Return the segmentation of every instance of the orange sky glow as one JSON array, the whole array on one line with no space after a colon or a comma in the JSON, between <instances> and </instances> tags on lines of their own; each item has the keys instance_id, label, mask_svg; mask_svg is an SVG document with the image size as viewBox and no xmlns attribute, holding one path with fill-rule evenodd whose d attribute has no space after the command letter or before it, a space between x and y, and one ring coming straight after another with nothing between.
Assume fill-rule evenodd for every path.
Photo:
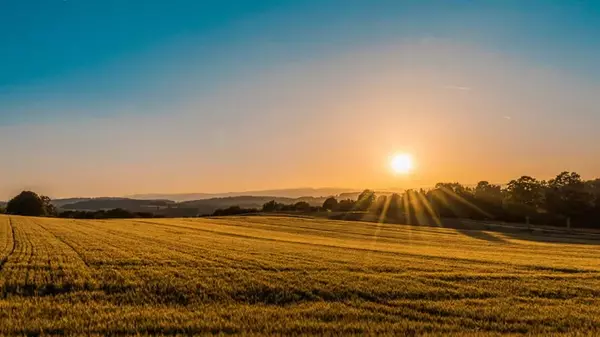
<instances>
[{"instance_id":1,"label":"orange sky glow","mask_svg":"<svg viewBox=\"0 0 600 337\"><path fill-rule=\"evenodd\" d=\"M271 68L248 73L216 86L207 93L195 94L193 81L173 82L186 94L161 107L163 114L121 115L90 120L1 127L1 133L8 139L29 138L27 143L16 142L11 147L0 150L2 157L13 156L14 164L0 166L0 173L6 177L1 183L2 198L28 187L55 197L117 195L144 193L222 192L300 187L337 187L387 189L431 186L437 182L456 181L471 185L482 179L501 184L526 173L546 180L564 170L578 171L585 178L600 176L600 142L590 140L594 124L571 120L570 109L592 109L600 103L594 84L505 55L443 40L426 40L363 46L354 50L309 61L275 65ZM394 153L410 153L417 167L409 175L396 175L389 168L389 156ZM147 109L136 104L119 107L123 111ZM202 113L207 111L214 112L209 121Z\"/></svg>"}]
</instances>

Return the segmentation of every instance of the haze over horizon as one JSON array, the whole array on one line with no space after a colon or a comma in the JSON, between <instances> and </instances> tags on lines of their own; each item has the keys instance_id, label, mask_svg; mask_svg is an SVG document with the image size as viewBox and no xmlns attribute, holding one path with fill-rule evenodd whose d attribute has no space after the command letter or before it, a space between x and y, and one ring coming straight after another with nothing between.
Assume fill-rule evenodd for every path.
<instances>
[{"instance_id":1,"label":"haze over horizon","mask_svg":"<svg viewBox=\"0 0 600 337\"><path fill-rule=\"evenodd\" d=\"M26 188L55 197L246 191L284 189L296 186L385 189L430 186L445 180L473 184L482 179L501 184L525 174L547 180L564 170L575 171L587 179L600 177L600 38L600 4L590 2L536 1L460 2L432 1L231 1L154 0L145 2L37 0L1 2L0 13L0 46L0 193L2 201ZM410 174L396 175L389 170L389 157L395 153L410 153L416 165Z\"/></svg>"}]
</instances>

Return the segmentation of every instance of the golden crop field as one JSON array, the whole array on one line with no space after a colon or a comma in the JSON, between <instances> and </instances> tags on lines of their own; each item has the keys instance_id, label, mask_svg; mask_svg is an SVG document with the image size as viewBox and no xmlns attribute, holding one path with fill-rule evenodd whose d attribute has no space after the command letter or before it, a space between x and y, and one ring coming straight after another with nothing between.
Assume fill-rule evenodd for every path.
<instances>
[{"instance_id":1,"label":"golden crop field","mask_svg":"<svg viewBox=\"0 0 600 337\"><path fill-rule=\"evenodd\" d=\"M564 242L552 237L424 227L286 217L238 217L198 219L76 220L0 216L0 335L207 334L215 333L266 334L332 334L449 335L531 334L600 335L600 244L575 237Z\"/></svg>"}]
</instances>

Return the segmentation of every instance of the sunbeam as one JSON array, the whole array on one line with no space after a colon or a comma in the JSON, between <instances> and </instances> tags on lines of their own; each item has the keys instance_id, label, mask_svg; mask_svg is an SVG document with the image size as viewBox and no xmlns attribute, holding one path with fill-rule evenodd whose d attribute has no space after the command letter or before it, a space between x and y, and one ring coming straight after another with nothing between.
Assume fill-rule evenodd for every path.
<instances>
[{"instance_id":1,"label":"sunbeam","mask_svg":"<svg viewBox=\"0 0 600 337\"><path fill-rule=\"evenodd\" d=\"M445 193L445 194L454 199L476 211L485 216L489 218L492 218L493 216L467 200L453 191L443 186L439 188Z\"/></svg>"},{"instance_id":2,"label":"sunbeam","mask_svg":"<svg viewBox=\"0 0 600 337\"><path fill-rule=\"evenodd\" d=\"M421 202L425 208L425 209L431 216L431 217L435 223L438 227L443 227L442 223L437 214L433 208L433 207L424 195L423 193L418 193L418 196L421 200Z\"/></svg>"}]
</instances>

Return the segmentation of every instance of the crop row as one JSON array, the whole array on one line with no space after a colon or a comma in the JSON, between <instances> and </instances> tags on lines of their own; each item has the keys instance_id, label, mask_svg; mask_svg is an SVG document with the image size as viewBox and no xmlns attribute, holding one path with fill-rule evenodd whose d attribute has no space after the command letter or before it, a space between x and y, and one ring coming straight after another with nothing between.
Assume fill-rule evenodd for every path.
<instances>
[{"instance_id":1,"label":"crop row","mask_svg":"<svg viewBox=\"0 0 600 337\"><path fill-rule=\"evenodd\" d=\"M600 252L594 243L557 243L551 238L536 238L487 232L464 232L442 228L401 226L294 218L260 217L209 219L77 220L12 217L0 217L0 245L7 253L0 274L0 283L5 299L0 299L0 333L33 334L42 333L198 333L233 332L266 333L412 333L446 333L463 331L555 333L573 330L590 331L599 324L600 304ZM37 317L25 325L28 317Z\"/></svg>"}]
</instances>

